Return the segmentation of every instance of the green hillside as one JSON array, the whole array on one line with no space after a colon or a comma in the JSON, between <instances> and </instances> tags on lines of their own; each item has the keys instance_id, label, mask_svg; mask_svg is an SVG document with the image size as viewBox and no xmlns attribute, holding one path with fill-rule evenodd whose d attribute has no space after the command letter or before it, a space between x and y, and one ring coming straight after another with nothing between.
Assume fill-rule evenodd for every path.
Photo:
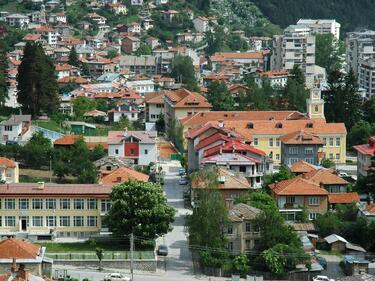
<instances>
[{"instance_id":1,"label":"green hillside","mask_svg":"<svg viewBox=\"0 0 375 281\"><path fill-rule=\"evenodd\" d=\"M375 0L251 0L251 2L255 3L265 16L273 23L285 27L296 22L299 18L316 18L335 19L342 24L342 32L357 30L363 28L375 29L374 13L375 9Z\"/></svg>"}]
</instances>

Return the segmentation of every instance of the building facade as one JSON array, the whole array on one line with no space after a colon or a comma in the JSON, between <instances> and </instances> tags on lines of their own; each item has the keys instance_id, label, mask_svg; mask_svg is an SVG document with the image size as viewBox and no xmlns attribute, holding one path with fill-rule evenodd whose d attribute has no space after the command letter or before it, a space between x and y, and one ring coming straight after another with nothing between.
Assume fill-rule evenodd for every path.
<instances>
[{"instance_id":1,"label":"building facade","mask_svg":"<svg viewBox=\"0 0 375 281\"><path fill-rule=\"evenodd\" d=\"M375 96L375 59L369 59L367 60L362 60L359 62L358 71L358 79L359 87L365 90L365 97L366 99L370 99L374 94Z\"/></svg>"},{"instance_id":2,"label":"building facade","mask_svg":"<svg viewBox=\"0 0 375 281\"><path fill-rule=\"evenodd\" d=\"M2 181L5 183L18 183L19 181L19 167L18 163L10 159L4 157L0 157L0 182Z\"/></svg>"},{"instance_id":3,"label":"building facade","mask_svg":"<svg viewBox=\"0 0 375 281\"><path fill-rule=\"evenodd\" d=\"M368 175L368 171L375 168L375 167L372 167L372 159L374 158L375 154L375 136L371 136L367 144L357 145L353 147L357 152L357 172L358 176L366 177Z\"/></svg>"},{"instance_id":4,"label":"building facade","mask_svg":"<svg viewBox=\"0 0 375 281\"><path fill-rule=\"evenodd\" d=\"M340 34L340 30L341 26L340 23L336 22L336 20L318 19L300 19L297 23L297 25L301 25L306 26L310 28L314 34L331 34L338 40L339 40Z\"/></svg>"}]
</instances>

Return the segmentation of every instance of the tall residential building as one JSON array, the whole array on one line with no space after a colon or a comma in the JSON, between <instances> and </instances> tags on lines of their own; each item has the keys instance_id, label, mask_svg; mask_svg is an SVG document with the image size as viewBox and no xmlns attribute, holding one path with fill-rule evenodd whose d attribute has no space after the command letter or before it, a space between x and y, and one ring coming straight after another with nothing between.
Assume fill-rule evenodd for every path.
<instances>
[{"instance_id":1,"label":"tall residential building","mask_svg":"<svg viewBox=\"0 0 375 281\"><path fill-rule=\"evenodd\" d=\"M370 59L375 59L375 31L367 31L363 32L353 32L347 33L346 44L346 59L348 71L351 67L357 76L359 72L360 61L366 61ZM362 87L361 83L359 87Z\"/></svg>"},{"instance_id":2,"label":"tall residential building","mask_svg":"<svg viewBox=\"0 0 375 281\"><path fill-rule=\"evenodd\" d=\"M306 77L306 85L311 88L314 86L315 64L315 37L312 33L311 29L305 26L297 25L291 25L285 29L283 35L276 35L273 39L273 53L271 63L271 68L275 70L278 69L292 70L295 64L296 65L300 66Z\"/></svg>"},{"instance_id":3,"label":"tall residential building","mask_svg":"<svg viewBox=\"0 0 375 281\"><path fill-rule=\"evenodd\" d=\"M374 95L375 95L375 59L371 59L367 60L362 60L359 62L358 77L358 82L360 86L360 88L364 89L365 94L364 98L369 99Z\"/></svg>"},{"instance_id":4,"label":"tall residential building","mask_svg":"<svg viewBox=\"0 0 375 281\"><path fill-rule=\"evenodd\" d=\"M297 25L302 25L310 28L314 34L332 34L337 39L339 39L340 33L340 27L341 27L340 23L336 22L336 20L320 19L300 19L297 23Z\"/></svg>"}]
</instances>

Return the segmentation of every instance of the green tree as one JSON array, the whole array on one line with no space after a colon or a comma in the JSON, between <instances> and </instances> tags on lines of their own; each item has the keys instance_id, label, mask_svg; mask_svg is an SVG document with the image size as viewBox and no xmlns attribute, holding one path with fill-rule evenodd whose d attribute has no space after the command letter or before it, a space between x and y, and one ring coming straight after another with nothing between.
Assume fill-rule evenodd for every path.
<instances>
[{"instance_id":1,"label":"green tree","mask_svg":"<svg viewBox=\"0 0 375 281\"><path fill-rule=\"evenodd\" d=\"M98 146L97 144L91 152L90 159L92 161L96 161L102 158L107 154L103 146L99 144Z\"/></svg>"},{"instance_id":2,"label":"green tree","mask_svg":"<svg viewBox=\"0 0 375 281\"><path fill-rule=\"evenodd\" d=\"M167 204L166 198L160 185L148 182L130 180L113 187L110 197L112 204L107 216L106 220L110 230L117 235L129 235L133 232L135 236L144 237L148 239L153 239L166 233L171 230L171 224L174 220L175 210Z\"/></svg>"},{"instance_id":3,"label":"green tree","mask_svg":"<svg viewBox=\"0 0 375 281\"><path fill-rule=\"evenodd\" d=\"M306 108L306 100L309 94L308 90L305 87L305 79L304 75L299 67L295 65L292 70L290 74L291 74L291 78L289 78L285 87L283 96L287 101L288 105L288 109L293 110L297 110L301 112L305 112Z\"/></svg>"},{"instance_id":4,"label":"green tree","mask_svg":"<svg viewBox=\"0 0 375 281\"><path fill-rule=\"evenodd\" d=\"M98 247L95 250L97 258L98 258L99 262L99 268L98 266L99 272L102 268L101 263L102 263L103 255L104 257L103 253L103 249Z\"/></svg>"},{"instance_id":5,"label":"green tree","mask_svg":"<svg viewBox=\"0 0 375 281\"><path fill-rule=\"evenodd\" d=\"M82 74L85 76L90 76L90 69L88 64L86 63L82 63Z\"/></svg>"},{"instance_id":6,"label":"green tree","mask_svg":"<svg viewBox=\"0 0 375 281\"><path fill-rule=\"evenodd\" d=\"M113 49L112 49L107 52L107 56L105 56L109 59L112 59L118 56L119 55L117 50Z\"/></svg>"},{"instance_id":7,"label":"green tree","mask_svg":"<svg viewBox=\"0 0 375 281\"><path fill-rule=\"evenodd\" d=\"M325 68L327 73L329 73L334 70L341 70L344 61L345 55L345 46L342 41L338 40L331 34L316 34L316 64L320 66Z\"/></svg>"},{"instance_id":8,"label":"green tree","mask_svg":"<svg viewBox=\"0 0 375 281\"><path fill-rule=\"evenodd\" d=\"M248 192L244 194L239 197L238 202L246 204L254 207L259 209L263 211L267 211L271 210L274 211L278 211L277 204L276 206L276 201L269 195L265 193L257 192Z\"/></svg>"},{"instance_id":9,"label":"green tree","mask_svg":"<svg viewBox=\"0 0 375 281\"><path fill-rule=\"evenodd\" d=\"M52 154L52 145L49 139L45 138L42 132L35 132L32 136L28 142L22 149L22 156L24 164L29 167L39 168L43 166L49 166L50 158Z\"/></svg>"},{"instance_id":10,"label":"green tree","mask_svg":"<svg viewBox=\"0 0 375 281\"><path fill-rule=\"evenodd\" d=\"M371 124L366 121L360 120L362 121L360 121L354 125L348 133L347 138L348 147L349 149L356 145L367 143L369 137L375 134L375 123Z\"/></svg>"},{"instance_id":11,"label":"green tree","mask_svg":"<svg viewBox=\"0 0 375 281\"><path fill-rule=\"evenodd\" d=\"M270 184L281 181L294 178L295 176L289 169L287 165L282 164L280 167L278 172L270 175L266 175L264 179L264 183L267 187Z\"/></svg>"},{"instance_id":12,"label":"green tree","mask_svg":"<svg viewBox=\"0 0 375 281\"><path fill-rule=\"evenodd\" d=\"M342 221L338 218L336 214L330 212L320 216L316 219L315 223L319 230L319 234L323 237L325 237L333 233L338 234L342 232L343 224L342 226Z\"/></svg>"},{"instance_id":13,"label":"green tree","mask_svg":"<svg viewBox=\"0 0 375 281\"><path fill-rule=\"evenodd\" d=\"M68 61L70 65L77 67L81 66L80 65L80 61L79 61L77 53L75 47L73 46L70 51L69 56L69 61Z\"/></svg>"},{"instance_id":14,"label":"green tree","mask_svg":"<svg viewBox=\"0 0 375 281\"><path fill-rule=\"evenodd\" d=\"M321 162L321 165L325 168L331 168L335 166L335 163L331 160L327 158L323 158Z\"/></svg>"},{"instance_id":15,"label":"green tree","mask_svg":"<svg viewBox=\"0 0 375 281\"><path fill-rule=\"evenodd\" d=\"M7 78L8 80L7 72L8 64L7 66L6 47L4 41L0 41L0 107L4 106L5 103L8 98L8 85Z\"/></svg>"},{"instance_id":16,"label":"green tree","mask_svg":"<svg viewBox=\"0 0 375 281\"><path fill-rule=\"evenodd\" d=\"M156 129L158 133L165 132L165 124L164 115L162 114L160 114L158 119L155 123Z\"/></svg>"},{"instance_id":17,"label":"green tree","mask_svg":"<svg viewBox=\"0 0 375 281\"><path fill-rule=\"evenodd\" d=\"M233 269L235 273L239 273L242 276L249 272L249 260L247 256L245 255L239 255L234 258L232 262L233 266Z\"/></svg>"},{"instance_id":18,"label":"green tree","mask_svg":"<svg viewBox=\"0 0 375 281\"><path fill-rule=\"evenodd\" d=\"M225 29L221 26L216 26L214 32L210 30L206 33L207 48L205 49L206 55L210 56L217 52L221 51L224 48L226 36L224 30Z\"/></svg>"},{"instance_id":19,"label":"green tree","mask_svg":"<svg viewBox=\"0 0 375 281\"><path fill-rule=\"evenodd\" d=\"M226 42L229 48L233 51L240 51L244 52L248 50L249 48L248 44L247 43L240 35L236 34L231 34L228 38Z\"/></svg>"},{"instance_id":20,"label":"green tree","mask_svg":"<svg viewBox=\"0 0 375 281\"><path fill-rule=\"evenodd\" d=\"M96 101L92 99L85 97L77 97L77 98L73 100L73 112L76 118L78 119L82 119L84 114L85 113L96 108Z\"/></svg>"},{"instance_id":21,"label":"green tree","mask_svg":"<svg viewBox=\"0 0 375 281\"><path fill-rule=\"evenodd\" d=\"M373 96L363 104L363 115L364 120L370 123L375 123L375 97Z\"/></svg>"},{"instance_id":22,"label":"green tree","mask_svg":"<svg viewBox=\"0 0 375 281\"><path fill-rule=\"evenodd\" d=\"M125 129L129 130L133 130L133 125L126 116L122 116L119 121L120 122L115 123L112 127L113 130L125 130Z\"/></svg>"},{"instance_id":23,"label":"green tree","mask_svg":"<svg viewBox=\"0 0 375 281\"><path fill-rule=\"evenodd\" d=\"M21 64L18 69L17 81L18 97L17 99L20 104L31 113L34 118L43 112L48 113L52 113L56 112L59 104L58 93L58 86L56 78L54 65L52 59L45 54L41 45L37 44L26 43L24 50L24 53Z\"/></svg>"},{"instance_id":24,"label":"green tree","mask_svg":"<svg viewBox=\"0 0 375 281\"><path fill-rule=\"evenodd\" d=\"M213 107L212 109L215 111L229 111L234 110L234 101L233 97L228 90L226 83L214 81L209 85L207 95L207 99L211 104Z\"/></svg>"},{"instance_id":25,"label":"green tree","mask_svg":"<svg viewBox=\"0 0 375 281\"><path fill-rule=\"evenodd\" d=\"M139 48L136 50L135 55L139 56L144 55L151 55L152 51L149 45L142 43L141 43Z\"/></svg>"},{"instance_id":26,"label":"green tree","mask_svg":"<svg viewBox=\"0 0 375 281\"><path fill-rule=\"evenodd\" d=\"M188 86L192 87L196 87L197 83L195 75L195 71L192 59L190 57L181 55L177 55L173 58L172 62L171 71L171 76L176 79L177 82L180 82L185 84Z\"/></svg>"}]
</instances>

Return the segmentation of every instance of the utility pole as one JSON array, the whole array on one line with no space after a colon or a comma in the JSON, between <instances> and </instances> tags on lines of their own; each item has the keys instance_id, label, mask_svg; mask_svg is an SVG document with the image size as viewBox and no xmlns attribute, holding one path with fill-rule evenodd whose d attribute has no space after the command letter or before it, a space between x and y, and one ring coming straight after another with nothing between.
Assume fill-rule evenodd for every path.
<instances>
[{"instance_id":1,"label":"utility pole","mask_svg":"<svg viewBox=\"0 0 375 281\"><path fill-rule=\"evenodd\" d=\"M133 231L130 236L130 243L131 259L130 269L131 273L131 281L135 280L133 278L133 270L134 254L134 238Z\"/></svg>"}]
</instances>

